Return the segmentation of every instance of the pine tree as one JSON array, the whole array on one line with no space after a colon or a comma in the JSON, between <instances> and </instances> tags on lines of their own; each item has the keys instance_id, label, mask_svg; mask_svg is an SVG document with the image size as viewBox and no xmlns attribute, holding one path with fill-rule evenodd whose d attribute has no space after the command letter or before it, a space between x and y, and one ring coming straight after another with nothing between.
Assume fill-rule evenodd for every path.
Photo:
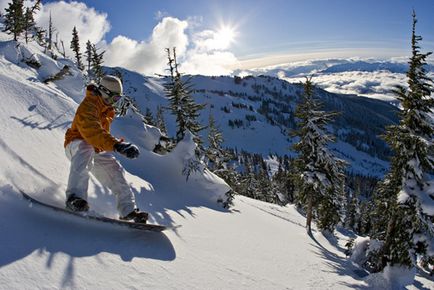
<instances>
[{"instance_id":1,"label":"pine tree","mask_svg":"<svg viewBox=\"0 0 434 290\"><path fill-rule=\"evenodd\" d=\"M146 108L145 117L145 123L152 126L155 126L154 115L153 117L152 111L148 108Z\"/></svg>"},{"instance_id":2,"label":"pine tree","mask_svg":"<svg viewBox=\"0 0 434 290\"><path fill-rule=\"evenodd\" d=\"M64 58L66 58L66 53L63 40L59 41L61 42L62 49L61 53Z\"/></svg>"},{"instance_id":3,"label":"pine tree","mask_svg":"<svg viewBox=\"0 0 434 290\"><path fill-rule=\"evenodd\" d=\"M205 128L197 120L200 115L200 112L206 105L196 104L192 96L193 92L191 83L189 79L183 80L181 75L178 70L178 65L176 57L176 49L173 47L173 58L168 47L166 51L168 55L168 62L170 74L170 80L165 86L166 93L169 99L171 112L176 116L177 127L176 137L176 141L179 142L183 139L186 132L188 130L193 134L194 140L200 149L202 142L198 133Z\"/></svg>"},{"instance_id":4,"label":"pine tree","mask_svg":"<svg viewBox=\"0 0 434 290\"><path fill-rule=\"evenodd\" d=\"M224 204L224 208L229 208L232 203L235 194L234 187L237 183L238 177L234 169L228 165L233 156L223 149L222 145L224 141L222 133L216 124L214 117L210 113L209 123L208 130L209 128L208 139L209 146L206 150L205 154L208 161L208 168L214 173L218 176L225 180L227 184L231 187L231 190L226 193L226 201Z\"/></svg>"},{"instance_id":5,"label":"pine tree","mask_svg":"<svg viewBox=\"0 0 434 290\"><path fill-rule=\"evenodd\" d=\"M9 5L5 10L6 12L4 16L5 17L4 24L4 31L9 34L13 34L15 42L24 30L25 26L25 19L23 11L24 6L23 4L24 0L12 0L13 1L7 5Z\"/></svg>"},{"instance_id":6,"label":"pine tree","mask_svg":"<svg viewBox=\"0 0 434 290\"><path fill-rule=\"evenodd\" d=\"M92 43L88 40L86 44L86 48L85 57L86 55L87 68L88 74L89 74L91 70L92 58Z\"/></svg>"},{"instance_id":7,"label":"pine tree","mask_svg":"<svg viewBox=\"0 0 434 290\"><path fill-rule=\"evenodd\" d=\"M209 121L208 130L209 128L208 137L208 141L209 145L206 151L206 155L208 160L208 166L214 173L218 170L224 169L224 163L228 161L228 159L223 150L221 146L223 142L223 136L221 132L217 126L214 118L212 114L210 114Z\"/></svg>"},{"instance_id":8,"label":"pine tree","mask_svg":"<svg viewBox=\"0 0 434 290\"><path fill-rule=\"evenodd\" d=\"M36 40L39 45L43 47L45 47L46 43L46 31L40 27L36 27L35 30L35 34Z\"/></svg>"},{"instance_id":9,"label":"pine tree","mask_svg":"<svg viewBox=\"0 0 434 290\"><path fill-rule=\"evenodd\" d=\"M33 33L37 34L38 30L36 24L34 20L34 13L38 10L40 10L40 0L38 0L32 7L28 7L25 9L24 20L24 27L25 37L26 43L28 43L29 35Z\"/></svg>"},{"instance_id":10,"label":"pine tree","mask_svg":"<svg viewBox=\"0 0 434 290\"><path fill-rule=\"evenodd\" d=\"M24 17L24 25L25 39L26 43L28 43L29 35L32 29L34 29L35 25L33 14L30 8L26 8L26 11Z\"/></svg>"},{"instance_id":11,"label":"pine tree","mask_svg":"<svg viewBox=\"0 0 434 290\"><path fill-rule=\"evenodd\" d=\"M92 47L92 56L91 67L92 77L97 83L104 75L103 68L102 68L104 51L100 53L98 51L95 44L93 44Z\"/></svg>"},{"instance_id":12,"label":"pine tree","mask_svg":"<svg viewBox=\"0 0 434 290\"><path fill-rule=\"evenodd\" d=\"M70 48L74 51L77 64L77 67L81 70L83 70L83 65L81 60L81 56L79 40L78 32L75 26L74 26L72 34L73 36L71 41Z\"/></svg>"},{"instance_id":13,"label":"pine tree","mask_svg":"<svg viewBox=\"0 0 434 290\"><path fill-rule=\"evenodd\" d=\"M55 30L53 26L52 17L50 12L49 20L48 35L47 44L47 48L50 52L52 50L53 38L53 34Z\"/></svg>"},{"instance_id":14,"label":"pine tree","mask_svg":"<svg viewBox=\"0 0 434 290\"><path fill-rule=\"evenodd\" d=\"M156 121L156 125L164 135L167 135L167 131L166 122L165 123L163 108L160 106L158 106L157 110Z\"/></svg>"},{"instance_id":15,"label":"pine tree","mask_svg":"<svg viewBox=\"0 0 434 290\"><path fill-rule=\"evenodd\" d=\"M434 110L434 100L431 96L433 89L433 80L427 77L426 64L426 59L431 53L421 53L418 43L423 37L416 35L416 16L413 10L412 40L411 38L412 55L409 61L409 69L407 73L408 89L402 86L397 86L395 92L402 107L399 124L390 126L386 130L385 139L395 153L392 159L390 171L380 185L376 196L375 225L372 233L373 237L384 241L382 248L370 256L370 266L375 271L380 271L387 265L400 265L410 267L415 266L416 255L427 256L427 248L434 234L433 222L433 213L427 210L427 206L432 206L434 182L432 175L434 171L434 124L430 115Z\"/></svg>"},{"instance_id":16,"label":"pine tree","mask_svg":"<svg viewBox=\"0 0 434 290\"><path fill-rule=\"evenodd\" d=\"M334 156L332 152L327 148L327 144L335 139L334 137L327 133L325 127L337 113L328 113L320 110L321 104L313 98L314 88L312 84L311 79L307 78L304 87L303 101L298 105L295 116L299 119L298 128L293 134L301 139L293 147L300 154L295 162L297 169L296 187L298 195L298 199L305 209L307 216L306 227L309 234L311 234L311 222L313 218L318 217L318 225L321 230L328 230L332 231L339 220L339 215L343 181L344 177L343 172L344 162Z\"/></svg>"}]
</instances>

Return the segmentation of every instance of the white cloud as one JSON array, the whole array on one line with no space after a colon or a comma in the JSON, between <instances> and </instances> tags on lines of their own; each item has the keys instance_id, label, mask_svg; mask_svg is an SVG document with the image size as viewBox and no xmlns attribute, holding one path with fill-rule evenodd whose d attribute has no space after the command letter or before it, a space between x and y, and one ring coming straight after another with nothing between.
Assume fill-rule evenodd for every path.
<instances>
[{"instance_id":1,"label":"white cloud","mask_svg":"<svg viewBox=\"0 0 434 290\"><path fill-rule=\"evenodd\" d=\"M70 2L60 1L43 4L41 6L41 10L34 16L38 26L48 30L50 14L51 12L54 29L55 27L54 42L58 36L59 43L62 39L64 43L67 54L72 55L70 48L70 42L72 38L72 30L75 25L79 34L81 49L84 50L86 42L89 40L93 43L98 43L103 40L104 36L110 29L110 24L105 13L99 12L83 3L72 1ZM3 14L4 12L4 8L8 7L8 3L11 0L0 0L0 8ZM35 0L26 0L24 5L29 7L34 5Z\"/></svg>"},{"instance_id":2,"label":"white cloud","mask_svg":"<svg viewBox=\"0 0 434 290\"><path fill-rule=\"evenodd\" d=\"M141 41L133 40L123 36L119 36L106 46L105 62L108 66L120 66L149 75L157 73L163 74L167 67L167 55L164 48L169 48L176 47L181 72L191 74L219 75L232 73L231 66L238 61L236 57L223 46L216 43L216 32L209 30L196 32L191 37L187 32L191 21L180 20L173 17L165 17L154 28L151 36L148 41ZM192 38L192 42L188 39Z\"/></svg>"},{"instance_id":3,"label":"white cloud","mask_svg":"<svg viewBox=\"0 0 434 290\"><path fill-rule=\"evenodd\" d=\"M107 14L96 10L83 3L75 1L68 2L62 1L43 3L41 10L36 16L37 24L45 29L48 28L49 18L51 12L53 25L56 29L54 41L58 33L58 41L63 40L67 55L72 56L70 45L73 27L76 26L80 39L81 51L84 52L85 43L89 40L105 50L104 64L108 66L119 66L149 75L157 73L164 73L167 67L167 56L164 48L176 47L180 69L183 73L212 75L231 74L238 61L234 54L229 50L233 35L230 35L231 31L222 34L222 28L218 31L210 30L201 30L203 20L201 16L193 16L183 20L169 16L163 11L159 11L154 15L159 21L153 30L151 35L145 40L134 40L121 35L115 37L110 43L106 43L104 38L110 27ZM7 7L10 0L0 0L0 9ZM26 0L27 5L32 5L35 0Z\"/></svg>"},{"instance_id":4,"label":"white cloud","mask_svg":"<svg viewBox=\"0 0 434 290\"><path fill-rule=\"evenodd\" d=\"M230 52L226 51L216 51L200 53L196 51L190 51L187 56L185 61L181 67L181 71L187 73L192 74L215 75L228 75L233 72L232 68L234 64L238 62L237 58Z\"/></svg>"},{"instance_id":5,"label":"white cloud","mask_svg":"<svg viewBox=\"0 0 434 290\"><path fill-rule=\"evenodd\" d=\"M89 40L93 43L98 43L103 40L104 36L110 29L110 24L105 13L99 12L83 3L75 2L76 1L68 2L61 1L57 2L51 2L43 5L41 11L38 15L37 20L38 25L44 28L48 28L49 18L51 12L53 25L56 30L54 37L55 40L58 32L59 41L63 39L67 53L71 54L70 48L70 42L72 38L72 30L75 25L79 34L81 49L83 51L85 47L85 43Z\"/></svg>"},{"instance_id":6,"label":"white cloud","mask_svg":"<svg viewBox=\"0 0 434 290\"><path fill-rule=\"evenodd\" d=\"M178 55L185 54L188 44L188 37L185 33L188 23L172 17L166 17L159 23L154 28L149 41L144 41L140 42L128 38L124 36L118 36L106 47L105 64L109 66L120 66L146 74L151 75L157 73L164 73L167 61L165 48L176 47Z\"/></svg>"},{"instance_id":7,"label":"white cloud","mask_svg":"<svg viewBox=\"0 0 434 290\"><path fill-rule=\"evenodd\" d=\"M356 71L354 72L344 72L328 74L315 74L312 80L317 85L328 91L337 93L350 94L355 94L375 98L387 100L395 100L395 95L391 92L397 84L405 85L407 80L405 74L399 73L393 73L385 71L366 72ZM305 81L304 77L293 77L289 78L283 78L290 82L296 82Z\"/></svg>"}]
</instances>

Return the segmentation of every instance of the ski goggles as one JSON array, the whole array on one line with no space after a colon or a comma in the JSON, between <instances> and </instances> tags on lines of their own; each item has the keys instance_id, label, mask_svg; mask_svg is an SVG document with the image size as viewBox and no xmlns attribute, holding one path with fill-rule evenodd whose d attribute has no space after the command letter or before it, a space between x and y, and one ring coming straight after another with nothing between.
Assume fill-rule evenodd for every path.
<instances>
[{"instance_id":1,"label":"ski goggles","mask_svg":"<svg viewBox=\"0 0 434 290\"><path fill-rule=\"evenodd\" d=\"M111 104L113 104L119 101L122 97L122 95L116 92L113 92L104 87L105 86L100 85L99 84L98 89L104 92L104 94L108 96L108 97L103 96L104 99Z\"/></svg>"}]
</instances>

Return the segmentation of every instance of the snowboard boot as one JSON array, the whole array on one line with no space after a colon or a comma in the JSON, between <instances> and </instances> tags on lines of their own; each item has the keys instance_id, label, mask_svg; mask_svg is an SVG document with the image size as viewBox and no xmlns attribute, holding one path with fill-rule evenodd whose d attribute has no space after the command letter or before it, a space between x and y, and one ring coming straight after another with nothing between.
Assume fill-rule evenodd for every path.
<instances>
[{"instance_id":1,"label":"snowboard boot","mask_svg":"<svg viewBox=\"0 0 434 290\"><path fill-rule=\"evenodd\" d=\"M136 209L124 217L120 217L120 220L128 221L132 221L138 223L146 223L148 218L148 213L140 211L139 209Z\"/></svg>"},{"instance_id":2,"label":"snowboard boot","mask_svg":"<svg viewBox=\"0 0 434 290\"><path fill-rule=\"evenodd\" d=\"M77 196L73 194L69 196L66 202L66 208L74 212L85 212L89 210L89 206L86 200L85 200Z\"/></svg>"}]
</instances>

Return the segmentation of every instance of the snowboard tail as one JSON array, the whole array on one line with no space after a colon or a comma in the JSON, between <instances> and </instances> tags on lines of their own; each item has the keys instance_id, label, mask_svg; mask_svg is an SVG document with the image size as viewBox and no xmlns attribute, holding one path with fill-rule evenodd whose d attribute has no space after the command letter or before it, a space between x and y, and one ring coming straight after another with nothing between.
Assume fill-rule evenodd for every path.
<instances>
[{"instance_id":1,"label":"snowboard tail","mask_svg":"<svg viewBox=\"0 0 434 290\"><path fill-rule=\"evenodd\" d=\"M102 216L97 216L89 214L76 212L71 211L65 208L62 208L45 203L38 200L30 196L26 193L20 189L20 192L24 198L34 204L52 209L53 210L76 216L90 220L93 220L101 222L108 223L133 229L149 231L160 232L168 228L161 225L148 224L142 223L137 223L133 222L114 219Z\"/></svg>"}]
</instances>

